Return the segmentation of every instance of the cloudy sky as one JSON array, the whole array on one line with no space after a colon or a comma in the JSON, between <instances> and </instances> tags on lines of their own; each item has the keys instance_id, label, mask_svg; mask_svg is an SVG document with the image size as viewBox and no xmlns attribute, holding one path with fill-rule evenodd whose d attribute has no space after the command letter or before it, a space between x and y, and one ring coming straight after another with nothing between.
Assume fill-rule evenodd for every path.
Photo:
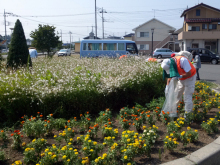
<instances>
[{"instance_id":1,"label":"cloudy sky","mask_svg":"<svg viewBox=\"0 0 220 165\"><path fill-rule=\"evenodd\" d=\"M95 0L22 0L0 0L0 34L4 36L5 32L4 23L4 12L14 14L7 14L6 20L7 22L7 34L11 34L10 28L13 28L16 20L19 19L22 23L26 37L26 38L30 38L29 33L37 29L39 24L46 24L55 26L58 34L60 37L62 32L62 39L64 43L71 41L69 32L72 32L71 40L76 41L82 40L85 37L92 31L92 28L95 24ZM102 21L101 17L102 15L101 11L102 7L107 13L104 13L105 22L104 23L105 37L110 36L118 36L122 37L126 34L133 32L132 29L145 22L146 22L154 17L167 24L177 29L181 28L183 23L183 18L179 18L181 14L187 7L191 7L201 2L216 8L220 8L220 0L182 0L184 1L176 0L96 0L97 8L97 36L102 38Z\"/></svg>"}]
</instances>

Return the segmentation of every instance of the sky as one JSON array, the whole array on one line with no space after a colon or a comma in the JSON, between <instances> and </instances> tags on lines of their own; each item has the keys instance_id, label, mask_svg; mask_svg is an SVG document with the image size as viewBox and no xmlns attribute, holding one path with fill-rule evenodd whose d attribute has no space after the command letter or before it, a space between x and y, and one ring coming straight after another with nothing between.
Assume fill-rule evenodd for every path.
<instances>
[{"instance_id":1,"label":"sky","mask_svg":"<svg viewBox=\"0 0 220 165\"><path fill-rule=\"evenodd\" d=\"M92 30L95 32L95 0L28 0L0 0L0 33L3 37L5 34L4 19L4 12L14 14L7 14L6 22L7 35L11 34L10 28L13 28L17 19L21 21L25 33L26 39L31 39L29 35L31 31L35 31L38 27L39 24L52 26L56 27L56 32L60 37L62 32L62 39L63 43L69 43L71 37L71 41L78 41L89 35ZM102 9L105 11L104 16L104 33L105 37L110 36L117 36L122 37L126 34L135 33L131 30L155 17L157 19L177 29L181 28L183 24L183 18L179 17L185 9L195 6L199 3L203 3L211 6L220 9L220 0L182 0L184 1L176 0L96 0L97 12L97 36L102 38L102 13L100 13Z\"/></svg>"}]
</instances>

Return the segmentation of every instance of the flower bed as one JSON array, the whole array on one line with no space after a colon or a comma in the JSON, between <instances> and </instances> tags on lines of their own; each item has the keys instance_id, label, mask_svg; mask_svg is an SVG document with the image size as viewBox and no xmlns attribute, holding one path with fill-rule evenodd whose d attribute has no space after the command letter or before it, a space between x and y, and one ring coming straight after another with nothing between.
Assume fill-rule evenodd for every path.
<instances>
[{"instance_id":1,"label":"flower bed","mask_svg":"<svg viewBox=\"0 0 220 165\"><path fill-rule=\"evenodd\" d=\"M78 115L87 111L93 114L97 114L102 110L108 107L113 110L117 110L124 106L132 106L137 102L143 105L154 97L163 96L164 84L162 80L162 71L159 65L152 63L147 64L142 60L136 60L133 58L120 59L122 60L105 58L95 59L78 59L71 57L65 57L63 58L55 58L49 59L41 58L33 59L33 68L29 71L22 69L13 72L8 70L3 67L0 73L0 110L1 114L0 119L1 122L13 123L17 120L17 116L21 116L25 114L29 116L40 111L46 114L54 113L54 116L68 118L73 114Z\"/></svg>"},{"instance_id":2,"label":"flower bed","mask_svg":"<svg viewBox=\"0 0 220 165\"><path fill-rule=\"evenodd\" d=\"M166 113L162 112L160 117L160 113L164 98L155 99L145 107L138 104L131 108L125 107L121 108L118 115L113 115L111 109L106 109L105 111L101 111L97 117L92 116L89 112L73 117L68 120L60 118L54 118L52 114L46 115L39 112L34 116L21 116L21 128L16 130L10 129L2 129L0 136L1 140L0 143L3 149L0 153L0 160L9 158L6 163L41 164L49 165L56 164L92 164L96 165L103 164L158 164L182 157L211 142L219 136L220 106L220 94L213 93L206 84L197 82L196 85L196 90L193 96L194 107L193 114L187 115L187 121L182 117L184 112L184 106L182 102L178 107L178 112L179 118L172 121Z\"/></svg>"}]
</instances>

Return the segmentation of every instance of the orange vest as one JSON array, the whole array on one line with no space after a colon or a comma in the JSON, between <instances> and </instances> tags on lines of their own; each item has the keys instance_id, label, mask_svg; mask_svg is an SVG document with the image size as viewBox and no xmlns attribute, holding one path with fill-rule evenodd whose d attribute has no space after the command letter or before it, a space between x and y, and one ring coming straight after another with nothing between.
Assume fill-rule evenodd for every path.
<instances>
[{"instance_id":1,"label":"orange vest","mask_svg":"<svg viewBox=\"0 0 220 165\"><path fill-rule=\"evenodd\" d=\"M177 59L176 60L177 68L179 74L182 75L186 73L184 70L184 69L181 68L180 61L181 58L185 56L177 56L173 58ZM189 77L185 78L180 78L180 80L184 80L193 76L196 74L196 70L192 63L187 59L191 67L191 71L190 69L191 73L191 75Z\"/></svg>"}]
</instances>

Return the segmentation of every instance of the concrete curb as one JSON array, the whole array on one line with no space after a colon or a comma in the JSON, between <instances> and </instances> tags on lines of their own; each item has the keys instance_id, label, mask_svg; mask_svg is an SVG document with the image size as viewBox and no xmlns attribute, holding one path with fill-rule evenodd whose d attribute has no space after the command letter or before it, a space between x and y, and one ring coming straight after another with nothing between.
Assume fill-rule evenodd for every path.
<instances>
[{"instance_id":1,"label":"concrete curb","mask_svg":"<svg viewBox=\"0 0 220 165\"><path fill-rule=\"evenodd\" d=\"M163 165L219 165L220 163L220 138L219 136L216 140L209 144L190 154L182 158L178 159L166 163L160 164ZM214 89L211 90L213 90L217 93L219 93L219 91Z\"/></svg>"},{"instance_id":2,"label":"concrete curb","mask_svg":"<svg viewBox=\"0 0 220 165\"><path fill-rule=\"evenodd\" d=\"M175 160L170 162L164 163L161 165L219 165L220 163L220 137L213 142L207 145L192 153L182 158L178 159Z\"/></svg>"}]
</instances>

